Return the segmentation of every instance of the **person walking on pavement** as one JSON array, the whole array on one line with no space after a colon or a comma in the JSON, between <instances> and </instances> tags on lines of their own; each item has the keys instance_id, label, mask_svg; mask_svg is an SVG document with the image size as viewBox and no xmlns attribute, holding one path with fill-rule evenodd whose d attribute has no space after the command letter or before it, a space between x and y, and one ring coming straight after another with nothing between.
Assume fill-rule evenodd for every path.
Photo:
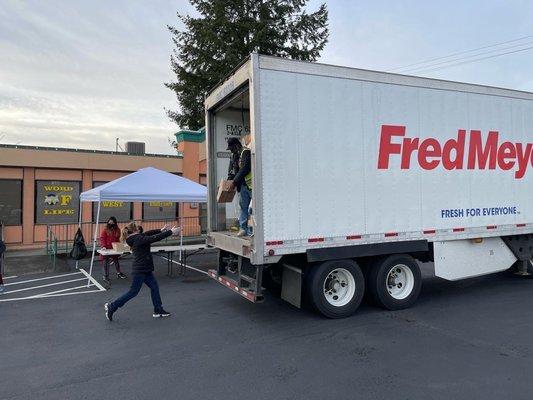
<instances>
[{"instance_id":1,"label":"person walking on pavement","mask_svg":"<svg viewBox=\"0 0 533 400\"><path fill-rule=\"evenodd\" d=\"M120 242L121 233L116 218L113 216L108 219L105 229L103 229L100 238L100 245L102 249L113 249L113 243ZM103 263L104 274L103 281L108 285L110 284L109 275L109 268L110 264L114 264L116 270L117 278L123 279L127 278L125 274L121 272L118 255L106 256L101 255L100 258Z\"/></svg>"},{"instance_id":2,"label":"person walking on pavement","mask_svg":"<svg viewBox=\"0 0 533 400\"><path fill-rule=\"evenodd\" d=\"M147 285L151 291L151 297L154 309L153 316L154 318L170 316L170 313L164 310L162 304L157 281L153 273L154 269L154 265L152 255L150 249L151 244L164 239L170 236L179 234L180 228L174 227L170 230L166 224L162 229L148 231L141 233L139 226L132 222L123 229L122 237L131 248L134 259L132 265L132 281L130 290L115 300L104 304L106 317L109 321L113 321L113 314L139 293L143 283Z\"/></svg>"},{"instance_id":3,"label":"person walking on pavement","mask_svg":"<svg viewBox=\"0 0 533 400\"><path fill-rule=\"evenodd\" d=\"M245 146L241 148L241 153L239 159L239 169L233 180L231 180L230 188L235 189L239 192L239 201L240 209L239 224L240 228L237 236L252 236L252 229L248 225L248 221L250 214L250 204L252 197L252 183L251 160L251 151L249 147L251 140L251 134L244 135L244 142Z\"/></svg>"}]
</instances>

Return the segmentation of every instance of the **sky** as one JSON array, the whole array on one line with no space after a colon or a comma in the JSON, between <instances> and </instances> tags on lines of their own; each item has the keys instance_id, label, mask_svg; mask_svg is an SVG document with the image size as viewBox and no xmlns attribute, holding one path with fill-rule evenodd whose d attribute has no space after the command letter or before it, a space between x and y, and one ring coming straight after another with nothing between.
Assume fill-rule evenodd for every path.
<instances>
[{"instance_id":1,"label":"sky","mask_svg":"<svg viewBox=\"0 0 533 400\"><path fill-rule=\"evenodd\" d=\"M180 26L176 13L195 13L186 0L40 1L0 0L0 143L108 150L114 150L116 137L122 145L129 140L146 142L146 152L170 154L174 153L167 140L180 128L167 118L164 108L177 108L175 95L162 84L173 79L169 61L173 45L166 25ZM507 46L515 46L511 50L533 46L533 2L516 0L496 1L458 0L438 1L326 0L329 11L330 39L318 62L370 69L389 71L411 64L481 47L522 38L499 47L480 51L497 50ZM415 70L412 74L529 91L533 91L533 49L436 70ZM310 0L308 7L311 11L324 1ZM447 65L435 60L436 67ZM476 52L457 56L470 56Z\"/></svg>"}]
</instances>

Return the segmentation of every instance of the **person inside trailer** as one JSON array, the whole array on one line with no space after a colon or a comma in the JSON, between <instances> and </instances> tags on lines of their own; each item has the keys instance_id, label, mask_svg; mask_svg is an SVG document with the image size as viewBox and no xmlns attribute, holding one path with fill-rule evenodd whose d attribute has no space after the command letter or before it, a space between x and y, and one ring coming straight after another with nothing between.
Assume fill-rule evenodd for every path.
<instances>
[{"instance_id":1,"label":"person inside trailer","mask_svg":"<svg viewBox=\"0 0 533 400\"><path fill-rule=\"evenodd\" d=\"M227 142L227 150L230 150L231 154L228 169L228 173L227 180L232 181L238 173L239 167L239 161L242 150L242 145L240 141L237 137L230 137Z\"/></svg>"},{"instance_id":2,"label":"person inside trailer","mask_svg":"<svg viewBox=\"0 0 533 400\"><path fill-rule=\"evenodd\" d=\"M248 225L248 221L250 214L250 205L252 197L252 183L251 160L251 151L249 147L251 142L251 136L249 133L243 137L245 145L240 147L240 154L238 164L238 171L231 181L230 188L235 189L239 192L239 203L240 207L239 224L239 231L237 235L240 237L252 235L252 228Z\"/></svg>"}]
</instances>

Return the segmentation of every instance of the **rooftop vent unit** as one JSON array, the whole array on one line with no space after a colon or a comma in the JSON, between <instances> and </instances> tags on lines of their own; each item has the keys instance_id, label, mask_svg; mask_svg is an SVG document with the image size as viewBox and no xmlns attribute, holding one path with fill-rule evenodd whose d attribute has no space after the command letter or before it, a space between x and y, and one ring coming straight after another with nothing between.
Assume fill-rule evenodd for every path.
<instances>
[{"instance_id":1,"label":"rooftop vent unit","mask_svg":"<svg viewBox=\"0 0 533 400\"><path fill-rule=\"evenodd\" d=\"M126 142L126 147L125 149L127 153L135 155L144 155L145 153L145 143L141 142L136 142L128 141L130 142Z\"/></svg>"}]
</instances>

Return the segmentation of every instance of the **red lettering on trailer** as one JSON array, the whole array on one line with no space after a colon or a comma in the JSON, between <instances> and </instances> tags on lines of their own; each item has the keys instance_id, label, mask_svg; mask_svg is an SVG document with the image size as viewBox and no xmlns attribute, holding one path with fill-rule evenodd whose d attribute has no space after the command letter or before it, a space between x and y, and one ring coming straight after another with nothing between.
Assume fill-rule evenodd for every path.
<instances>
[{"instance_id":1,"label":"red lettering on trailer","mask_svg":"<svg viewBox=\"0 0 533 400\"><path fill-rule=\"evenodd\" d=\"M459 129L457 133L457 138L450 139L441 144L437 138L430 138L423 139L406 137L406 126L382 125L381 130L380 144L378 154L378 169L385 170L390 168L391 158L397 155L400 159L400 170L411 169L413 154L421 169L426 170L433 170L441 166L446 170L464 170L466 160L466 170L496 170L509 171L514 169L514 179L523 179L529 167L533 167L533 143L515 143L507 141L500 142L500 133L496 131L489 131L485 138L480 130L471 130L467 136L467 130Z\"/></svg>"}]
</instances>

